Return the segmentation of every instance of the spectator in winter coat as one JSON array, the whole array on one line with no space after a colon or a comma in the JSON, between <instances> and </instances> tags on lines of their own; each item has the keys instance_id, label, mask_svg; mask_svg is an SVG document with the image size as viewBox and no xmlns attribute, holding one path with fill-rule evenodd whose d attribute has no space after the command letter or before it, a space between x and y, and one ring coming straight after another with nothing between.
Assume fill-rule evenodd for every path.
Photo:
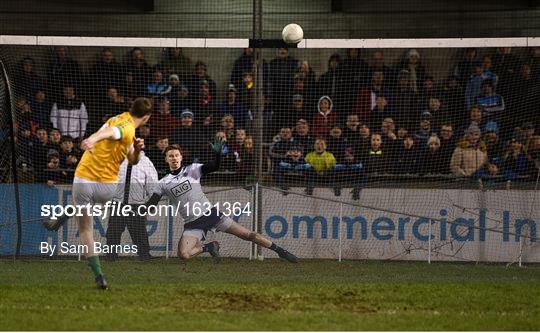
<instances>
[{"instance_id":1,"label":"spectator in winter coat","mask_svg":"<svg viewBox=\"0 0 540 333\"><path fill-rule=\"evenodd\" d=\"M313 117L312 134L316 137L326 138L332 125L337 122L337 115L333 109L333 102L329 96L322 96L318 102L318 111Z\"/></svg>"},{"instance_id":2,"label":"spectator in winter coat","mask_svg":"<svg viewBox=\"0 0 540 333\"><path fill-rule=\"evenodd\" d=\"M487 149L484 142L480 140L481 134L480 128L476 125L472 125L465 131L465 138L458 142L457 146L453 153L450 165L452 173L456 176L469 177L482 168L488 162Z\"/></svg>"},{"instance_id":3,"label":"spectator in winter coat","mask_svg":"<svg viewBox=\"0 0 540 333\"><path fill-rule=\"evenodd\" d=\"M311 164L311 168L307 169L306 174L307 174L308 186L306 189L306 193L311 196L315 183L316 180L320 180L325 181L331 180L332 171L336 163L336 159L332 153L326 150L327 147L325 139L317 139L314 146L315 150L306 155L305 159L307 163Z\"/></svg>"}]
</instances>

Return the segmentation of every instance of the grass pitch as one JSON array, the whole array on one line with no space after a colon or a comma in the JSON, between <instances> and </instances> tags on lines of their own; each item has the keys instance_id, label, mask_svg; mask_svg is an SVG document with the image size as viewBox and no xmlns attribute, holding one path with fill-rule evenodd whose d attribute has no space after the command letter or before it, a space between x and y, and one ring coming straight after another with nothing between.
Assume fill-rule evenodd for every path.
<instances>
[{"instance_id":1,"label":"grass pitch","mask_svg":"<svg viewBox=\"0 0 540 333\"><path fill-rule=\"evenodd\" d=\"M102 264L111 288L108 292L95 289L91 275L84 262L36 260L0 260L0 330L540 330L540 266L506 268L502 265L480 265L445 263L378 262L305 260L296 265L277 260L253 261L227 258L217 265L209 258L199 258L182 265L176 259L147 262L123 261Z\"/></svg>"}]
</instances>

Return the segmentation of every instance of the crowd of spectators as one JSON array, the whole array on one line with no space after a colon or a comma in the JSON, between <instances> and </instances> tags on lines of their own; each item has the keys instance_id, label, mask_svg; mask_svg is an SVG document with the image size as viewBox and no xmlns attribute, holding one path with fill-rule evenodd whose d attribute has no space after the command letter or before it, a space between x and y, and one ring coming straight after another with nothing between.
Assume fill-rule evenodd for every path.
<instances>
[{"instance_id":1,"label":"crowd of spectators","mask_svg":"<svg viewBox=\"0 0 540 333\"><path fill-rule=\"evenodd\" d=\"M327 71L317 76L308 60L297 60L284 48L279 48L274 58L263 64L264 125L263 132L270 173L278 185L287 189L289 177L302 177L309 195L317 183L331 184L336 194L340 195L342 186L352 186L354 197L372 174L443 174L461 177L519 179L536 175L540 148L537 116L540 106L540 48L534 48L528 57L517 57L507 48L497 48L493 54L479 55L477 49L466 49L447 77L439 83L425 67L419 50L410 49L394 67L387 64L382 50L371 52L367 61L357 49L348 49L344 58L338 53L329 56ZM162 152L170 144L180 144L184 149L186 163L197 161L203 163L211 158L210 142L218 135L226 141L223 151L221 171L229 172L239 179L250 179L255 171L254 130L254 106L255 86L253 49L246 49L234 63L224 97L218 96L218 88L203 61L195 61L184 55L181 48L169 48L157 64L148 65L142 48L133 48L126 62L117 62L110 48L103 49L99 60L86 72L64 47L58 48L43 77L36 74L34 58L24 58L13 80L16 112L17 139L21 163L32 166L36 181L50 184L70 182L81 155L78 145L81 139L95 131L110 117L128 110L132 101L140 95L153 98L155 111L148 124L139 129L137 135L146 140L146 152L162 175L167 171Z\"/></svg>"}]
</instances>

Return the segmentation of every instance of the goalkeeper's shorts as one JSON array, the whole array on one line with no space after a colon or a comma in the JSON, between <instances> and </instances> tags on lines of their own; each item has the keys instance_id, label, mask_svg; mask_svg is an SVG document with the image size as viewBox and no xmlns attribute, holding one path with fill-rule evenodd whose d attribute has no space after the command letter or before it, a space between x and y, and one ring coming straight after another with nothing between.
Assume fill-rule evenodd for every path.
<instances>
[{"instance_id":1,"label":"goalkeeper's shorts","mask_svg":"<svg viewBox=\"0 0 540 333\"><path fill-rule=\"evenodd\" d=\"M221 216L217 215L217 212L214 207L210 216L204 216L200 217L196 220L185 224L184 229L183 235L195 237L201 240L205 240L208 232L210 231L214 233L219 232L223 232L227 230L234 222L230 217L223 215Z\"/></svg>"},{"instance_id":2,"label":"goalkeeper's shorts","mask_svg":"<svg viewBox=\"0 0 540 333\"><path fill-rule=\"evenodd\" d=\"M116 183L103 183L92 181L82 178L75 176L72 188L72 193L73 201L75 205L85 205L89 204L93 205L98 203L103 204L112 199L116 193L117 185Z\"/></svg>"}]
</instances>

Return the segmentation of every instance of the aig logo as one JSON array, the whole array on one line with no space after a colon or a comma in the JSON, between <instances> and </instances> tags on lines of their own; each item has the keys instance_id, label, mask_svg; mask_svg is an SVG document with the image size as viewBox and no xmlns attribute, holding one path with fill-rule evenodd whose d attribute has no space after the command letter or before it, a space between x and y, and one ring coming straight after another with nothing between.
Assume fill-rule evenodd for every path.
<instances>
[{"instance_id":1,"label":"aig logo","mask_svg":"<svg viewBox=\"0 0 540 333\"><path fill-rule=\"evenodd\" d=\"M192 188L190 183L189 180L185 180L185 181L177 185L171 189L171 194L172 192L173 196L178 197L190 191Z\"/></svg>"}]
</instances>

